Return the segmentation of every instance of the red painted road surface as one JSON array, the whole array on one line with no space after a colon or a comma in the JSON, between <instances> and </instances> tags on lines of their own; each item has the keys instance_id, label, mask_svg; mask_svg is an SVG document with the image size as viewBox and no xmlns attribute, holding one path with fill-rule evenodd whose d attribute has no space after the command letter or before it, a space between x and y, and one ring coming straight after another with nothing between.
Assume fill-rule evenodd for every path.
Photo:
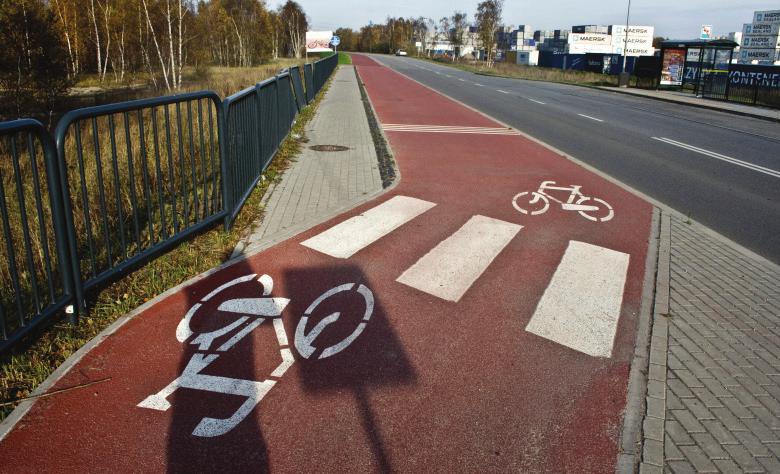
<instances>
[{"instance_id":1,"label":"red painted road surface","mask_svg":"<svg viewBox=\"0 0 780 474\"><path fill-rule=\"evenodd\" d=\"M378 471L435 472L611 472L615 465L640 302L652 211L651 205L521 136L391 131L387 133L401 173L401 184L385 195L190 286L142 312L89 353L56 384L56 389L110 377L109 381L39 400L0 445L0 472L134 472L265 471L288 472ZM584 242L630 255L612 357L593 357L525 330L571 241ZM407 270L476 214L523 226L455 303L395 281ZM502 126L364 57L353 58L382 124L490 127ZM305 241L396 196L409 196L436 205L347 258L335 258L300 244ZM512 208L513 195L534 190L545 180L581 185L582 192L611 203L615 217L606 222L594 222L553 202L546 213L529 217ZM207 344L191 343L199 334L217 330L242 317L222 304L238 298L261 298L268 289L254 278L207 297L222 284L248 274L267 275L274 281L269 297L290 299L277 301L288 341L280 340L266 306L264 322L228 350L217 350L257 317L246 309L243 323ZM173 382L193 360L210 361L195 379L241 396L183 386L156 400L158 409L137 406ZM346 283L356 283L311 309L302 334L312 336L321 320L338 311L341 317L310 340L315 352L306 360L294 342L299 323L311 304L327 290ZM370 290L375 304L362 333L340 353L320 359L326 349L350 335L366 315L367 299L355 290L361 285ZM225 425L207 419L230 419L249 398L264 391L266 379L276 383L228 432L207 438L192 433L211 434ZM282 343L295 360L287 371L280 369ZM190 321L180 324L184 315L198 303Z\"/></svg>"}]
</instances>

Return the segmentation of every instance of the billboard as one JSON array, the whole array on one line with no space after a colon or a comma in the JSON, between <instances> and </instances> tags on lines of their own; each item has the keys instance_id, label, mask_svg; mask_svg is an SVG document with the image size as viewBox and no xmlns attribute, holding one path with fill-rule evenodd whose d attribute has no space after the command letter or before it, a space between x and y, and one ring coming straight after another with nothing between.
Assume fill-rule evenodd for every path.
<instances>
[{"instance_id":1,"label":"billboard","mask_svg":"<svg viewBox=\"0 0 780 474\"><path fill-rule=\"evenodd\" d=\"M759 23L780 24L780 10L770 10L768 11L756 11L754 14L754 23Z\"/></svg>"},{"instance_id":2,"label":"billboard","mask_svg":"<svg viewBox=\"0 0 780 474\"><path fill-rule=\"evenodd\" d=\"M331 39L333 36L333 31L306 31L306 53L327 52L332 51L330 44Z\"/></svg>"},{"instance_id":3,"label":"billboard","mask_svg":"<svg viewBox=\"0 0 780 474\"><path fill-rule=\"evenodd\" d=\"M776 49L753 49L743 48L740 53L740 58L741 62L748 62L757 61L767 63L772 63L776 61L778 56L778 53Z\"/></svg>"},{"instance_id":4,"label":"billboard","mask_svg":"<svg viewBox=\"0 0 780 474\"><path fill-rule=\"evenodd\" d=\"M703 25L701 26L700 35L700 39L705 40L709 40L713 38L713 32L712 25Z\"/></svg>"},{"instance_id":5,"label":"billboard","mask_svg":"<svg viewBox=\"0 0 780 474\"><path fill-rule=\"evenodd\" d=\"M742 46L745 48L755 48L774 49L780 46L780 36L773 35L771 36L746 36L743 40Z\"/></svg>"},{"instance_id":6,"label":"billboard","mask_svg":"<svg viewBox=\"0 0 780 474\"><path fill-rule=\"evenodd\" d=\"M685 49L672 48L672 49L664 49L664 55L662 59L662 67L660 85L682 85L682 81L683 77L685 60Z\"/></svg>"},{"instance_id":7,"label":"billboard","mask_svg":"<svg viewBox=\"0 0 780 474\"><path fill-rule=\"evenodd\" d=\"M625 49L626 56L652 56L655 52L653 45L654 27L650 26L641 26L629 25L626 36L626 29L625 25L612 25L610 29L613 39L613 54L623 54Z\"/></svg>"},{"instance_id":8,"label":"billboard","mask_svg":"<svg viewBox=\"0 0 780 474\"><path fill-rule=\"evenodd\" d=\"M585 54L589 53L600 54L612 54L613 50L612 43L612 35L601 33L573 33L568 36L569 54Z\"/></svg>"},{"instance_id":9,"label":"billboard","mask_svg":"<svg viewBox=\"0 0 780 474\"><path fill-rule=\"evenodd\" d=\"M780 24L744 24L743 29L743 37L754 36L777 36L780 32Z\"/></svg>"}]
</instances>

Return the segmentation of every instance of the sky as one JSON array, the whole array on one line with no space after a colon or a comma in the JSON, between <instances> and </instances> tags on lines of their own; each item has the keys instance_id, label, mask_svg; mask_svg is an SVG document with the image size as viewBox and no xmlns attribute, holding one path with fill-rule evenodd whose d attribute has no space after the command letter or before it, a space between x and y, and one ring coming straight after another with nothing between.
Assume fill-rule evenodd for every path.
<instances>
[{"instance_id":1,"label":"sky","mask_svg":"<svg viewBox=\"0 0 780 474\"><path fill-rule=\"evenodd\" d=\"M697 37L702 24L712 25L715 36L734 31L741 31L743 23L751 23L754 10L780 9L780 0L760 1L735 0L632 0L630 24L655 27L656 35L677 39L689 39ZM369 22L382 23L388 16L440 18L451 15L454 10L465 11L472 21L478 0L382 0L297 0L310 18L310 30L334 30L339 27L359 28ZM627 0L557 0L550 2L535 0L504 0L504 23L509 25L528 24L534 29L570 29L571 25L592 24L625 24ZM273 8L285 2L282 0L268 0L267 4Z\"/></svg>"}]
</instances>

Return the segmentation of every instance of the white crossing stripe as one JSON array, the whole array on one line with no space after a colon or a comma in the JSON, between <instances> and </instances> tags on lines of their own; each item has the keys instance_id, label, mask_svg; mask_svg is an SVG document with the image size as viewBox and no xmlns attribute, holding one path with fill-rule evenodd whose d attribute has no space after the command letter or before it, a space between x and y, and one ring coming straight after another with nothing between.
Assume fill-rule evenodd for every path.
<instances>
[{"instance_id":1,"label":"white crossing stripe","mask_svg":"<svg viewBox=\"0 0 780 474\"><path fill-rule=\"evenodd\" d=\"M436 204L415 198L403 196L396 196L357 216L351 218L303 242L304 246L336 258L348 258L369 245L421 214L435 206Z\"/></svg>"},{"instance_id":2,"label":"white crossing stripe","mask_svg":"<svg viewBox=\"0 0 780 474\"><path fill-rule=\"evenodd\" d=\"M460 126L438 125L406 124L382 124L383 131L426 133L442 133L465 134L507 135L518 136L522 135L518 131L510 128L502 127L482 127Z\"/></svg>"},{"instance_id":3,"label":"white crossing stripe","mask_svg":"<svg viewBox=\"0 0 780 474\"><path fill-rule=\"evenodd\" d=\"M523 226L479 215L475 215L457 231L435 247L402 274L396 281L424 292L449 301L457 302L504 248L520 230Z\"/></svg>"},{"instance_id":4,"label":"white crossing stripe","mask_svg":"<svg viewBox=\"0 0 780 474\"><path fill-rule=\"evenodd\" d=\"M731 157L724 155L667 138L663 137L652 137L653 139L691 151L713 158L739 166L768 175L773 177L780 178L780 171L775 170Z\"/></svg>"},{"instance_id":5,"label":"white crossing stripe","mask_svg":"<svg viewBox=\"0 0 780 474\"><path fill-rule=\"evenodd\" d=\"M526 331L595 357L611 357L613 345L620 314L629 260L628 254L594 245L571 240L565 253L527 326Z\"/></svg>"}]
</instances>

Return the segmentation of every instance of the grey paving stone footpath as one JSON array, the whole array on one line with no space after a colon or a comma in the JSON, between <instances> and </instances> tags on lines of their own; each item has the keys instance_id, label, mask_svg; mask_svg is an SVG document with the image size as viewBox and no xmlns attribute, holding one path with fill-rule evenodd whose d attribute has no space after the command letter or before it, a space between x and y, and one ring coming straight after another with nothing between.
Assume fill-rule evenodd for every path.
<instances>
[{"instance_id":1,"label":"grey paving stone footpath","mask_svg":"<svg viewBox=\"0 0 780 474\"><path fill-rule=\"evenodd\" d=\"M234 251L234 257L243 253L250 253L289 237L315 225L339 212L352 207L382 191L382 185L376 151L358 85L354 66L341 65L337 70L329 88L318 109L305 131L308 142L304 143L300 154L282 176L280 181L265 195L263 202L265 210L262 220L249 236ZM316 151L309 148L315 145L339 145L349 148L344 151Z\"/></svg>"},{"instance_id":2,"label":"grey paving stone footpath","mask_svg":"<svg viewBox=\"0 0 780 474\"><path fill-rule=\"evenodd\" d=\"M749 255L696 224L674 214L664 213L662 217L658 272L643 437L642 473L669 472L755 472L780 473L780 267Z\"/></svg>"}]
</instances>

